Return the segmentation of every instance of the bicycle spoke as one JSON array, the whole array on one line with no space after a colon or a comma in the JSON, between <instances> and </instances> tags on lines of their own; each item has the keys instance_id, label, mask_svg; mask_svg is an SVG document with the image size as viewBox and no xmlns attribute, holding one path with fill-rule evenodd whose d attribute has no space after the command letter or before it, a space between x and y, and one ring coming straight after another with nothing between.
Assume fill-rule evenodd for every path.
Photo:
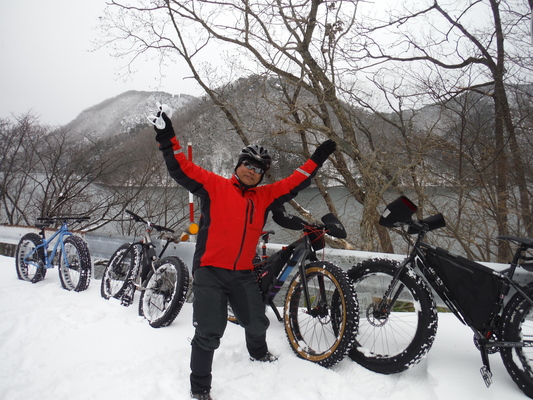
<instances>
[{"instance_id":1,"label":"bicycle spoke","mask_svg":"<svg viewBox=\"0 0 533 400\"><path fill-rule=\"evenodd\" d=\"M290 284L286 299L285 320L286 333L294 351L301 357L327 367L335 364L345 356L351 346L357 327L357 304L355 296L345 275L338 267L326 262L315 262L306 268L306 272L309 300L306 299L300 277L296 276Z\"/></svg>"},{"instance_id":2,"label":"bicycle spoke","mask_svg":"<svg viewBox=\"0 0 533 400\"><path fill-rule=\"evenodd\" d=\"M145 289L142 293L139 302L139 314L144 316L149 322L151 326L156 328L160 327L167 326L174 320L180 311L185 299L188 288L188 270L182 260L173 256L162 259L155 272L151 273L148 277Z\"/></svg>"}]
</instances>

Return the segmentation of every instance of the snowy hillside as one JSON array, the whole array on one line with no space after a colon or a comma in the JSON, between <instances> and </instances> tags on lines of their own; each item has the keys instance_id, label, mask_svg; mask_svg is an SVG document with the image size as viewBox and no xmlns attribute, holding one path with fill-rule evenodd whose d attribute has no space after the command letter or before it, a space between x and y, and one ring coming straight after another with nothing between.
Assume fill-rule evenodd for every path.
<instances>
[{"instance_id":1,"label":"snowy hillside","mask_svg":"<svg viewBox=\"0 0 533 400\"><path fill-rule=\"evenodd\" d=\"M161 92L151 92L129 91L120 95L102 102L81 112L74 120L64 127L76 135L85 136L88 140L101 139L106 139L113 136L148 126L147 116L154 113L156 109L156 103L168 104L172 109L177 110L195 98L188 95L173 95Z\"/></svg>"},{"instance_id":2,"label":"snowy hillside","mask_svg":"<svg viewBox=\"0 0 533 400\"><path fill-rule=\"evenodd\" d=\"M100 281L93 280L88 290L79 294L61 289L56 270L49 271L45 280L34 285L17 280L13 258L0 256L0 399L5 400L185 400L189 399L189 340L193 336L191 305L186 304L174 323L167 328L153 329L137 313L137 303L126 309L116 301L106 301L100 297ZM270 312L271 326L268 332L269 349L280 358L275 364L250 363L245 350L243 330L239 327L229 323L220 348L215 355L213 393L214 400L353 400L477 400L517 400L526 398L507 374L498 355L491 356L495 382L487 390L479 373L481 363L479 354L473 345L471 332L450 314L440 314L438 335L426 360L402 374L384 376L367 370L348 359L329 370L296 357L290 349L283 329Z\"/></svg>"}]
</instances>

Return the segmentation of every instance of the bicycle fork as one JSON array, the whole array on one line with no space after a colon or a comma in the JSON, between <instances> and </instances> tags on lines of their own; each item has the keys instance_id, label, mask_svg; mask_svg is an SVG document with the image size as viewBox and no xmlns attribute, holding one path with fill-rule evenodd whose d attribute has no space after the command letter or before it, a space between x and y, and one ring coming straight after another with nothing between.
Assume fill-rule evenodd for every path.
<instances>
[{"instance_id":1,"label":"bicycle fork","mask_svg":"<svg viewBox=\"0 0 533 400\"><path fill-rule=\"evenodd\" d=\"M304 295L305 304L307 309L307 314L314 318L327 316L329 312L326 299L327 299L326 289L324 282L324 277L320 273L317 277L319 293L319 297L318 301L312 302L317 299L312 299L310 294L309 289L305 265L304 266L304 261L307 257L300 257L298 266L301 279L301 283ZM312 305L315 303L315 306Z\"/></svg>"},{"instance_id":2,"label":"bicycle fork","mask_svg":"<svg viewBox=\"0 0 533 400\"><path fill-rule=\"evenodd\" d=\"M405 286L400 280L400 276L403 274L406 264L407 266L411 259L410 257L403 262L397 270L392 279L389 285L382 298L377 306L373 311L373 316L378 320L385 320L389 315L394 305L398 299Z\"/></svg>"}]
</instances>

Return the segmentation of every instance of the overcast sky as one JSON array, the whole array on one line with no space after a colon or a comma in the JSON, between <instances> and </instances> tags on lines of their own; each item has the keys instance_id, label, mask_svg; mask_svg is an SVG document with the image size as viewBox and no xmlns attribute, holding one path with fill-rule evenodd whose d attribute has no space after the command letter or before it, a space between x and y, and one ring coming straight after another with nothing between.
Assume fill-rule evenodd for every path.
<instances>
[{"instance_id":1,"label":"overcast sky","mask_svg":"<svg viewBox=\"0 0 533 400\"><path fill-rule=\"evenodd\" d=\"M62 125L69 122L85 109L129 90L165 91L173 94L184 93L199 95L199 91L190 79L182 80L189 72L183 68L183 74L179 77L179 68L161 81L156 62L133 65L139 70L125 80L119 77L128 61L110 56L108 49L95 50L94 41L97 37L98 17L103 14L106 0L0 0L0 118L18 116L30 111L39 117L41 124Z\"/></svg>"}]
</instances>

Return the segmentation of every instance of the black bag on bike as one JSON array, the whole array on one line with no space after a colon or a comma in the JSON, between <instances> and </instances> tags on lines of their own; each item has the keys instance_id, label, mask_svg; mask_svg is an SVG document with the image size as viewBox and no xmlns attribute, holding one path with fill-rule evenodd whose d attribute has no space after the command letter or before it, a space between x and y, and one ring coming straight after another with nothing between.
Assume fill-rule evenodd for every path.
<instances>
[{"instance_id":1,"label":"black bag on bike","mask_svg":"<svg viewBox=\"0 0 533 400\"><path fill-rule=\"evenodd\" d=\"M292 253L293 249L289 247L286 247L269 257L261 264L256 267L258 281L261 292L264 296L269 292L274 284L274 280L290 257Z\"/></svg>"},{"instance_id":2,"label":"black bag on bike","mask_svg":"<svg viewBox=\"0 0 533 400\"><path fill-rule=\"evenodd\" d=\"M491 315L496 309L502 286L506 284L494 274L492 269L463 257L455 255L441 248L427 249L426 260L443 282L451 296L456 302L456 306L463 316L467 324L481 331L486 327ZM442 289L438 282L434 280L433 284ZM445 296L441 296L445 300Z\"/></svg>"}]
</instances>

